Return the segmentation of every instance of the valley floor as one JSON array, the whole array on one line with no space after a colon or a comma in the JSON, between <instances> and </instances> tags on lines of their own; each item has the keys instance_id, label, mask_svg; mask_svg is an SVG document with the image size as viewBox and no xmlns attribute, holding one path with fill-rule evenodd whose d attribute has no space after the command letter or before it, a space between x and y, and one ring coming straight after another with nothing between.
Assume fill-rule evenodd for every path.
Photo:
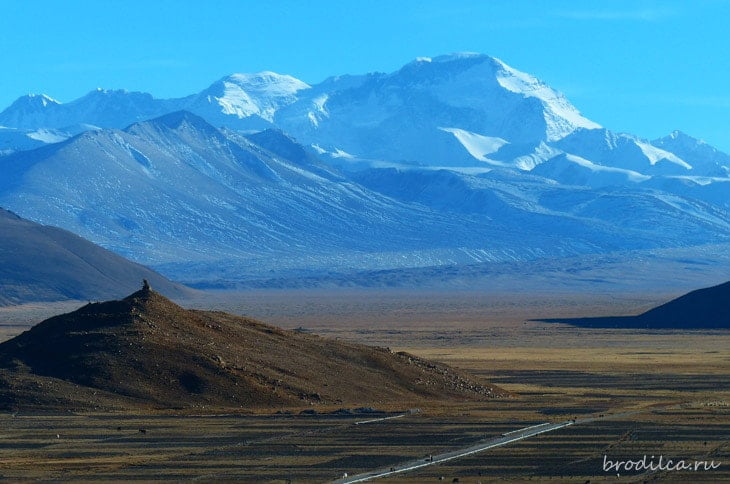
<instances>
[{"instance_id":1,"label":"valley floor","mask_svg":"<svg viewBox=\"0 0 730 484\"><path fill-rule=\"evenodd\" d=\"M407 351L465 369L514 393L514 397L476 404L433 405L402 417L358 425L363 415L328 416L323 414L300 416L296 408L291 415L222 415L218 416L105 414L101 415L0 415L0 477L11 480L58 479L89 481L117 479L276 482L321 482L356 474L462 448L534 424L578 419L577 424L500 447L415 471L383 478L377 482L495 482L499 481L598 482L641 482L654 479L691 482L719 482L730 478L730 331L659 331L588 329L529 321L534 318L636 313L675 295L519 295L472 293L414 293L377 291L297 292L260 292L217 294L188 303L246 314L282 326ZM604 460L640 460L644 457L713 461L721 466L711 471L658 472L604 471ZM0 310L0 322L14 321L18 326L2 325L4 338L18 332L43 310L34 306L26 311Z\"/></svg>"}]
</instances>

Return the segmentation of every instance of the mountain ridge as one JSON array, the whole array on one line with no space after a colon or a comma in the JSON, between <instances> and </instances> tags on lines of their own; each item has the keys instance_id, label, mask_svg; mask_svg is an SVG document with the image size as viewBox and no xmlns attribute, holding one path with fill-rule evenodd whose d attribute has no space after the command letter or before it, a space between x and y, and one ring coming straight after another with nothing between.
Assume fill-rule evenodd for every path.
<instances>
[{"instance_id":1,"label":"mountain ridge","mask_svg":"<svg viewBox=\"0 0 730 484\"><path fill-rule=\"evenodd\" d=\"M181 98L157 99L146 93L97 89L69 103L60 103L45 95L24 96L0 113L0 125L27 132L40 129L52 129L74 133L83 125L122 129L133 123L181 110L193 111L215 126L250 131L279 128L306 144L331 154L346 153L357 159L442 166L510 166L527 171L561 152L586 158L594 164L633 170L645 175L677 175L730 177L730 156L699 142L677 142L671 135L650 142L634 136L611 132L583 116L563 95L535 77L513 68L498 58L476 53L456 53L431 58L421 57L390 73L332 76L317 84L310 85L291 76L267 71L250 74L237 73L223 77L201 91ZM500 139L503 148L491 154L475 153L462 137ZM34 144L6 133L7 151L27 149ZM19 107L29 99L44 100L42 108L26 113ZM602 147L599 138L621 139L621 146L610 143ZM573 143L565 140L582 132ZM546 147L554 151L545 155ZM450 137L449 132L463 136Z\"/></svg>"},{"instance_id":2,"label":"mountain ridge","mask_svg":"<svg viewBox=\"0 0 730 484\"><path fill-rule=\"evenodd\" d=\"M671 247L721 241L730 235L730 227L721 210L710 203L644 189L619 188L596 182L592 188L548 183L545 178L504 169L469 174L450 170L412 168L375 168L347 174L331 166L283 132L271 130L245 136L232 130L215 128L198 115L178 111L120 129L88 131L60 143L0 157L0 204L38 222L62 226L122 255L165 271L166 275L198 285L220 279L222 273L244 278L271 271L271 277L280 277L282 271L386 269L574 255L612 250ZM617 203L630 211L641 206L640 218L626 216L607 205ZM644 224L641 217L649 217L666 227ZM185 269L201 264L208 268L202 270Z\"/></svg>"}]
</instances>

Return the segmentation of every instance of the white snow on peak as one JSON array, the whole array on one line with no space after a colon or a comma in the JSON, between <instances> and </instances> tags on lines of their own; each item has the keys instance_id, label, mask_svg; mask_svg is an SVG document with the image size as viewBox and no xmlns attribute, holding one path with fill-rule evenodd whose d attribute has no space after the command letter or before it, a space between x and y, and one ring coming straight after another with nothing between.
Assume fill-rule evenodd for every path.
<instances>
[{"instance_id":1,"label":"white snow on peak","mask_svg":"<svg viewBox=\"0 0 730 484\"><path fill-rule=\"evenodd\" d=\"M38 96L43 107L45 107L52 104L61 104L60 102L49 96L45 94L38 95ZM36 97L36 95L29 95L32 97Z\"/></svg>"},{"instance_id":2,"label":"white snow on peak","mask_svg":"<svg viewBox=\"0 0 730 484\"><path fill-rule=\"evenodd\" d=\"M243 118L259 112L259 108L255 102L246 91L237 84L223 81L223 95L219 97L212 96L208 96L209 102L216 102L222 107L221 111L225 114L234 115L239 118Z\"/></svg>"},{"instance_id":3,"label":"white snow on peak","mask_svg":"<svg viewBox=\"0 0 730 484\"><path fill-rule=\"evenodd\" d=\"M259 92L264 92L273 95L291 94L303 89L307 89L311 86L300 80L289 75L283 75L270 71L264 71L256 73L235 73L225 78L224 81L231 82L243 87L246 87Z\"/></svg>"},{"instance_id":4,"label":"white snow on peak","mask_svg":"<svg viewBox=\"0 0 730 484\"><path fill-rule=\"evenodd\" d=\"M487 159L486 155L494 153L509 142L499 137L489 137L457 128L451 128L439 127L440 130L453 134L456 139L461 143L471 156L478 160L491 163L495 161Z\"/></svg>"},{"instance_id":5,"label":"white snow on peak","mask_svg":"<svg viewBox=\"0 0 730 484\"><path fill-rule=\"evenodd\" d=\"M639 140L635 140L636 144L647 158L652 166L656 165L660 161L664 160L680 166L688 170L692 170L692 166L674 154L656 147L648 143Z\"/></svg>"},{"instance_id":6,"label":"white snow on peak","mask_svg":"<svg viewBox=\"0 0 730 484\"><path fill-rule=\"evenodd\" d=\"M91 91L88 95L95 96L93 95L98 95L117 96L117 97L130 94L130 92L126 89L109 89L98 87Z\"/></svg>"},{"instance_id":7,"label":"white snow on peak","mask_svg":"<svg viewBox=\"0 0 730 484\"><path fill-rule=\"evenodd\" d=\"M222 113L244 118L256 114L267 120L272 121L275 113L279 107L296 101L296 93L302 90L310 88L308 84L289 75L282 75L268 71L251 74L232 74L219 81L222 86L222 91L216 95L208 95L208 100L220 104Z\"/></svg>"},{"instance_id":8,"label":"white snow on peak","mask_svg":"<svg viewBox=\"0 0 730 484\"><path fill-rule=\"evenodd\" d=\"M493 58L500 67L496 73L498 83L507 90L521 94L526 97L532 97L540 99L545 107L548 141L554 141L560 139L571 133L577 128L596 129L601 128L600 125L582 116L578 110L560 93L551 88L536 78L526 73L517 70L509 66L499 59Z\"/></svg>"},{"instance_id":9,"label":"white snow on peak","mask_svg":"<svg viewBox=\"0 0 730 484\"><path fill-rule=\"evenodd\" d=\"M425 62L429 63L432 62L432 58L428 57L416 57L415 61L418 62Z\"/></svg>"},{"instance_id":10,"label":"white snow on peak","mask_svg":"<svg viewBox=\"0 0 730 484\"><path fill-rule=\"evenodd\" d=\"M685 134L679 130L675 130L671 132L669 136L672 139L676 139L681 137Z\"/></svg>"},{"instance_id":11,"label":"white snow on peak","mask_svg":"<svg viewBox=\"0 0 730 484\"><path fill-rule=\"evenodd\" d=\"M705 145L707 144L704 140L695 138L679 130L674 130L668 137L675 140L679 139L684 140L687 142L691 142L695 143L699 145Z\"/></svg>"},{"instance_id":12,"label":"white snow on peak","mask_svg":"<svg viewBox=\"0 0 730 484\"><path fill-rule=\"evenodd\" d=\"M61 103L53 98L45 94L38 94L30 93L24 97L27 103L37 106L46 107L50 105L57 105ZM20 98L23 99L23 97Z\"/></svg>"},{"instance_id":13,"label":"white snow on peak","mask_svg":"<svg viewBox=\"0 0 730 484\"><path fill-rule=\"evenodd\" d=\"M486 59L488 56L479 53L473 52L457 52L452 54L442 55L438 56L431 59L432 62L442 62L440 63L451 62L457 60L482 57Z\"/></svg>"}]
</instances>

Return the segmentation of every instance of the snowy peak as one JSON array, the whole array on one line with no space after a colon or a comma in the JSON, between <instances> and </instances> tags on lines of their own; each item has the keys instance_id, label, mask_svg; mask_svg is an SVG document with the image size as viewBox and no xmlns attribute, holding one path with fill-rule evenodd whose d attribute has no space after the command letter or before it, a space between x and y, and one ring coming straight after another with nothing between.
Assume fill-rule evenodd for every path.
<instances>
[{"instance_id":1,"label":"snowy peak","mask_svg":"<svg viewBox=\"0 0 730 484\"><path fill-rule=\"evenodd\" d=\"M44 94L28 94L19 98L14 102L0 114L0 126L4 126L22 129L36 129L40 127L44 127L43 122L48 111L61 104L60 102Z\"/></svg>"},{"instance_id":2,"label":"snowy peak","mask_svg":"<svg viewBox=\"0 0 730 484\"><path fill-rule=\"evenodd\" d=\"M396 76L421 69L428 69L429 75L433 76L433 73L439 72L450 71L453 75L464 71L477 64L487 62L494 62L493 58L483 54L465 52L463 53L455 53L433 57L418 57L406 64L400 69L390 74L390 76Z\"/></svg>"},{"instance_id":3,"label":"snowy peak","mask_svg":"<svg viewBox=\"0 0 730 484\"><path fill-rule=\"evenodd\" d=\"M471 59L494 60L489 56L484 54L473 52L458 52L449 54L442 55L432 58L419 58L422 59L430 59L430 61L438 63L443 63Z\"/></svg>"},{"instance_id":4,"label":"snowy peak","mask_svg":"<svg viewBox=\"0 0 730 484\"><path fill-rule=\"evenodd\" d=\"M675 130L666 137L661 139L666 139L681 142L687 142L695 144L706 144L705 141L695 138L679 130Z\"/></svg>"},{"instance_id":5,"label":"snowy peak","mask_svg":"<svg viewBox=\"0 0 730 484\"><path fill-rule=\"evenodd\" d=\"M684 148L685 149L705 149L699 147L705 147L715 153L719 153L719 151L709 145L703 140L691 136L679 130L675 130L667 136L653 140L652 143L654 146L661 147L668 149Z\"/></svg>"},{"instance_id":6,"label":"snowy peak","mask_svg":"<svg viewBox=\"0 0 730 484\"><path fill-rule=\"evenodd\" d=\"M715 177L726 177L730 176L730 155L720 151L703 141L686 134L680 131L676 130L670 134L662 138L657 139L651 142L652 145L675 154L683 158L692 160L695 170L694 174Z\"/></svg>"},{"instance_id":7,"label":"snowy peak","mask_svg":"<svg viewBox=\"0 0 730 484\"><path fill-rule=\"evenodd\" d=\"M444 56L418 58L392 73L345 78L333 78L298 93L299 101L279 109L274 119L276 126L293 135L304 144L316 146L333 153L341 151L360 159L433 166L482 166L485 162L500 166L534 166L534 162L513 161L520 156L532 156L535 147L560 139L580 129L594 129L600 126L585 118L559 93L535 78L507 66L504 62L484 54L458 53ZM511 160L491 156L500 146L506 146L499 154L513 154Z\"/></svg>"},{"instance_id":8,"label":"snowy peak","mask_svg":"<svg viewBox=\"0 0 730 484\"><path fill-rule=\"evenodd\" d=\"M45 94L34 94L30 93L17 99L10 107L21 108L38 108L40 109L48 107L50 105L57 105L61 103Z\"/></svg>"},{"instance_id":9,"label":"snowy peak","mask_svg":"<svg viewBox=\"0 0 730 484\"><path fill-rule=\"evenodd\" d=\"M156 100L150 93L135 91L128 91L124 89L120 89L112 90L100 88L96 88L85 95L67 104L66 107L70 109L76 107L88 110L99 117L98 109L110 109L117 112L133 110L138 110L140 115L158 111L166 103L161 100ZM108 126L111 127L120 127L118 126Z\"/></svg>"},{"instance_id":10,"label":"snowy peak","mask_svg":"<svg viewBox=\"0 0 730 484\"><path fill-rule=\"evenodd\" d=\"M600 165L630 170L649 175L696 175L695 168L682 158L671 152L653 145L632 135L620 133L616 133L606 129L580 129L554 144L555 147L563 151L589 160Z\"/></svg>"},{"instance_id":11,"label":"snowy peak","mask_svg":"<svg viewBox=\"0 0 730 484\"><path fill-rule=\"evenodd\" d=\"M393 72L335 76L313 86L291 76L269 71L231 74L218 80L202 91L180 99L156 99L148 93L98 89L64 105L45 95L25 95L0 114L0 126L11 128L0 133L0 153L20 151L62 139L88 129L125 127L182 110L195 114L216 128L225 127L249 134L274 128L285 132L304 145L315 147L361 163L381 163L413 166L506 167L527 171L561 153L572 154L597 166L618 168L654 176L698 176L727 178L730 174L730 156L678 130L652 143L634 136L614 133L585 118L563 95L535 77L514 68L499 59L480 53L464 52L432 57L419 57ZM201 119L183 121L202 130ZM183 122L180 113L166 121ZM580 166L566 158L568 167Z\"/></svg>"},{"instance_id":12,"label":"snowy peak","mask_svg":"<svg viewBox=\"0 0 730 484\"><path fill-rule=\"evenodd\" d=\"M98 88L71 102L62 104L47 96L24 96L0 114L0 125L27 130L49 129L50 128L73 132L84 126L108 128L122 128L134 122L152 118L170 111L167 101L157 100L147 93L118 90L107 90Z\"/></svg>"},{"instance_id":13,"label":"snowy peak","mask_svg":"<svg viewBox=\"0 0 730 484\"><path fill-rule=\"evenodd\" d=\"M527 99L537 100L541 104L545 123L544 140L554 141L562 138L579 128L596 129L602 126L584 117L560 92L551 88L535 77L513 68L501 60L484 54L468 52L462 52L430 58L421 56L392 75L409 75L420 74L420 81L432 84L446 84L453 89L451 103L455 102L459 105L465 105L469 102L481 104L493 102L495 97L500 96L500 90L505 90ZM456 96L463 96L465 102L461 102Z\"/></svg>"},{"instance_id":14,"label":"snowy peak","mask_svg":"<svg viewBox=\"0 0 730 484\"><path fill-rule=\"evenodd\" d=\"M449 71L454 74L465 71L479 64L486 64L491 66L493 70L497 68L497 59L485 54L470 52L457 52L454 53L432 57L421 56L417 57L412 61L406 64L399 70L390 75L393 75L419 67L423 68L430 65L430 69L436 70Z\"/></svg>"},{"instance_id":15,"label":"snowy peak","mask_svg":"<svg viewBox=\"0 0 730 484\"><path fill-rule=\"evenodd\" d=\"M499 59L495 59L501 68L497 71L497 80L501 86L510 91L521 94L526 97L533 97L539 99L545 107L545 113L547 121L547 141L559 140L579 128L592 129L602 128L598 124L582 116L578 110L559 92L549 87L541 81L530 75L512 68Z\"/></svg>"},{"instance_id":16,"label":"snowy peak","mask_svg":"<svg viewBox=\"0 0 730 484\"><path fill-rule=\"evenodd\" d=\"M80 102L85 99L112 99L117 100L133 98L134 99L142 99L151 101L154 99L151 94L137 91L129 91L125 89L106 89L98 87L75 101L73 102Z\"/></svg>"},{"instance_id":17,"label":"snowy peak","mask_svg":"<svg viewBox=\"0 0 730 484\"><path fill-rule=\"evenodd\" d=\"M268 121L272 120L276 112L280 107L293 103L297 99L296 94L300 91L310 88L309 85L289 75L282 75L272 72L267 71L253 74L233 74L221 79L199 94L193 102L194 110L203 108L206 103L217 109L219 113L235 116L240 119L256 115Z\"/></svg>"},{"instance_id":18,"label":"snowy peak","mask_svg":"<svg viewBox=\"0 0 730 484\"><path fill-rule=\"evenodd\" d=\"M264 93L271 97L277 96L292 95L303 89L308 89L310 86L302 81L289 75L283 75L269 71L264 71L257 73L235 73L222 79L222 81L233 83L243 88L251 90L258 93Z\"/></svg>"}]
</instances>

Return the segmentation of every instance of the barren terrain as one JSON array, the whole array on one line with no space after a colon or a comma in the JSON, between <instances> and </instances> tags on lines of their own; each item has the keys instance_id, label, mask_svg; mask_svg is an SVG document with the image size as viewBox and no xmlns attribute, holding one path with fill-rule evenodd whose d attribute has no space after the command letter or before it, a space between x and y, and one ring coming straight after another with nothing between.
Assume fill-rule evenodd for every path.
<instances>
[{"instance_id":1,"label":"barren terrain","mask_svg":"<svg viewBox=\"0 0 730 484\"><path fill-rule=\"evenodd\" d=\"M305 408L289 408L292 414L264 415L257 413L200 417L163 414L2 415L0 476L13 480L72 478L76 480L145 479L222 481L241 479L252 482L321 482L456 449L538 423L578 419L578 424L446 463L384 478L378 482L452 482L550 481L561 482L634 482L653 481L718 482L730 479L730 331L653 331L581 328L529 321L535 318L638 313L675 295L575 295L565 294L519 295L463 293L303 292L263 292L221 294L189 305L230 310L282 326L357 342L385 346L449 364L490 381L515 394L513 398L482 402L441 404L421 407L421 412L355 426L368 416L324 414L337 408L321 408L319 415L298 415ZM713 471L681 472L604 472L604 458L639 460L645 455L659 458L712 460L721 466ZM0 318L22 323L20 327L4 327L6 335L19 331L26 315L0 311ZM385 407L392 417L407 408ZM593 416L595 421L579 423Z\"/></svg>"}]
</instances>

